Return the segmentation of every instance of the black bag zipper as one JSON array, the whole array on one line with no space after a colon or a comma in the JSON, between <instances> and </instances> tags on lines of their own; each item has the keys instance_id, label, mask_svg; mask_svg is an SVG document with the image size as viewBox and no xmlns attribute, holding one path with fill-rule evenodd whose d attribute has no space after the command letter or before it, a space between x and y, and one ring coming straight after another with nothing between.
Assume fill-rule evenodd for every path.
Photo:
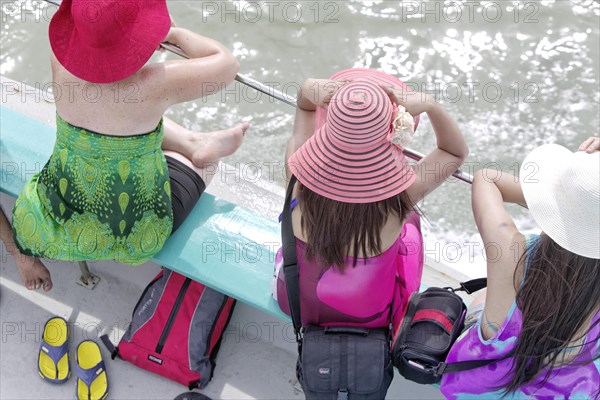
<instances>
[{"instance_id":1,"label":"black bag zipper","mask_svg":"<svg viewBox=\"0 0 600 400\"><path fill-rule=\"evenodd\" d=\"M169 334L182 302L189 286L191 282L191 278L186 278L179 292L174 305L171 311L168 319L162 333L160 337L155 351L157 354L161 354L166 340Z\"/></svg>"}]
</instances>

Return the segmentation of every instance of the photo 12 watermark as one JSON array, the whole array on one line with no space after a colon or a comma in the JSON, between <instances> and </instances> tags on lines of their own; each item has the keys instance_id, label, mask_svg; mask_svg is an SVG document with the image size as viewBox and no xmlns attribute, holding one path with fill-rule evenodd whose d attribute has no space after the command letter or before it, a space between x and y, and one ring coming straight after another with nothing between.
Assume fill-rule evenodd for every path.
<instances>
[{"instance_id":1,"label":"photo 12 watermark","mask_svg":"<svg viewBox=\"0 0 600 400\"><path fill-rule=\"evenodd\" d=\"M222 23L232 22L239 23L256 23L263 22L274 23L279 21L283 21L287 23L294 23L306 22L331 24L340 22L339 17L342 3L333 1L269 1L253 2L242 1L230 2L222 1L218 2L212 1L204 1L200 4L202 15L202 22L204 23L216 20Z\"/></svg>"},{"instance_id":2,"label":"photo 12 watermark","mask_svg":"<svg viewBox=\"0 0 600 400\"><path fill-rule=\"evenodd\" d=\"M410 91L431 95L436 101L448 104L461 103L467 103L471 104L481 101L488 103L495 103L506 102L516 104L536 104L540 102L539 96L543 88L539 83L531 81L514 81L510 82L486 81L473 81L423 83L405 82ZM302 82L280 82L264 81L265 93L258 91L251 87L238 83L228 86L221 83L211 82L204 82L202 91L214 93L219 97L220 102L243 103L257 104L262 102L271 104L279 102L278 95L282 95L294 99L298 97L303 86ZM320 97L319 90L327 90L327 88L315 87L311 94L316 98ZM215 100L206 97L198 100L201 103L206 104Z\"/></svg>"},{"instance_id":3,"label":"photo 12 watermark","mask_svg":"<svg viewBox=\"0 0 600 400\"><path fill-rule=\"evenodd\" d=\"M82 101L88 103L97 103L106 98L115 103L130 104L140 103L142 100L140 93L140 87L137 83L131 82L126 83L122 82L117 82L109 84L100 84L85 82L73 82L65 81L60 84L53 82L34 82L30 84L8 80L1 83L1 99L2 103L12 102L29 103L55 103L61 101L71 103Z\"/></svg>"},{"instance_id":4,"label":"photo 12 watermark","mask_svg":"<svg viewBox=\"0 0 600 400\"><path fill-rule=\"evenodd\" d=\"M535 1L473 1L469 0L463 1L409 1L400 1L399 17L402 22L418 20L425 23L497 23L504 19L517 24L526 24L539 23L540 3Z\"/></svg>"}]
</instances>

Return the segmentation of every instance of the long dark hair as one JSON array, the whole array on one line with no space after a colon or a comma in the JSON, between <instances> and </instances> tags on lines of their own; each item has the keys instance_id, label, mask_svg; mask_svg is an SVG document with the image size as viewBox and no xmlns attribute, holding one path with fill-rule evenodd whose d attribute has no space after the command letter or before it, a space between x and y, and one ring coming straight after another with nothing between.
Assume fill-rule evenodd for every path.
<instances>
[{"instance_id":1,"label":"long dark hair","mask_svg":"<svg viewBox=\"0 0 600 400\"><path fill-rule=\"evenodd\" d=\"M516 303L522 313L523 323L515 351L511 379L504 387L506 394L514 393L520 387L534 380L543 369L548 368L543 381L545 384L550 377L552 369L561 363L561 353L569 347L569 343L585 338L598 321L587 329L583 327L600 308L600 260L588 258L574 254L556 244L548 235L542 233L539 241L526 252L529 264L522 287L518 281L516 270L515 275ZM524 253L518 263L523 266L526 261ZM593 359L587 362L600 358L600 354L596 354Z\"/></svg>"},{"instance_id":2,"label":"long dark hair","mask_svg":"<svg viewBox=\"0 0 600 400\"><path fill-rule=\"evenodd\" d=\"M301 228L307 239L307 248L306 257L311 260L317 260L325 266L335 265L344 270L344 256L353 254L355 267L359 255L374 254L381 254L381 230L391 214L398 216L403 222L409 212L416 209L406 192L378 202L360 204L339 202L320 195L316 193L299 183L301 211L302 209Z\"/></svg>"}]
</instances>

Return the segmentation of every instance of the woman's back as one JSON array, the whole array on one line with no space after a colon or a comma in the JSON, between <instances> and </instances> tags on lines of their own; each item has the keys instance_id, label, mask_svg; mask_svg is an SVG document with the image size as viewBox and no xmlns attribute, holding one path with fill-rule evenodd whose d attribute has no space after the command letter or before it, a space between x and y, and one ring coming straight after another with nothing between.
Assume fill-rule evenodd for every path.
<instances>
[{"instance_id":1,"label":"woman's back","mask_svg":"<svg viewBox=\"0 0 600 400\"><path fill-rule=\"evenodd\" d=\"M334 265L326 266L314 259L307 258L307 243L296 237L296 243L299 271L300 295L303 325L311 324L325 326L357 326L371 328L388 326L391 317L398 314L411 293L419 289L421 279L423 260L423 250L419 215L412 212L402 226L400 232L389 247L379 254L363 258L345 257L343 270ZM287 311L287 295L283 275L279 274L277 285L277 298L283 310ZM281 268L283 260L280 252L276 260L277 267Z\"/></svg>"},{"instance_id":2,"label":"woman's back","mask_svg":"<svg viewBox=\"0 0 600 400\"><path fill-rule=\"evenodd\" d=\"M53 54L51 62L53 75L55 101L58 114L66 121L76 126L107 135L122 136L145 134L156 128L164 112L166 102L157 93L164 85L157 73L160 66L156 65L149 65L143 68L135 74L118 82L103 84L87 82L73 75L60 64Z\"/></svg>"},{"instance_id":3,"label":"woman's back","mask_svg":"<svg viewBox=\"0 0 600 400\"><path fill-rule=\"evenodd\" d=\"M508 399L529 399L533 398L556 399L577 399L586 400L595 398L600 391L600 360L596 358L600 351L598 337L600 337L600 313L597 313L592 322L594 328L589 331L582 346L574 348L573 352L577 354L565 366L555 366L548 375L548 369L542 370L537 377L506 397ZM488 340L482 338L479 323L469 330L456 342L447 358L447 362L502 358L515 348L517 338L522 326L522 314L518 308L514 307L509 314L494 337ZM502 386L508 382L507 378L514 372L513 359L511 358L465 373L445 374L442 382L441 392L449 399L473 398L472 395L484 395L499 399L504 393Z\"/></svg>"},{"instance_id":4,"label":"woman's back","mask_svg":"<svg viewBox=\"0 0 600 400\"><path fill-rule=\"evenodd\" d=\"M453 346L445 362L449 363L474 360L486 360L508 358L489 365L465 372L444 374L440 391L449 399L471 398L472 395L486 395L492 397L501 397L504 393L504 387L514 373L513 358L509 356L515 349L523 328L523 314L514 300L505 319L493 328L497 332L491 337L485 339L482 329L486 324L487 317L482 313L477 322L462 334ZM591 399L600 391L600 361L597 357L600 351L600 310L585 325L581 331L587 332L583 340L575 340L568 344L560 359L555 362L549 374L549 368L542 369L532 380L507 397L511 399L545 398L552 399ZM531 254L539 240L539 236L534 235L527 238L527 251ZM528 255L523 278L524 282L532 258Z\"/></svg>"}]
</instances>

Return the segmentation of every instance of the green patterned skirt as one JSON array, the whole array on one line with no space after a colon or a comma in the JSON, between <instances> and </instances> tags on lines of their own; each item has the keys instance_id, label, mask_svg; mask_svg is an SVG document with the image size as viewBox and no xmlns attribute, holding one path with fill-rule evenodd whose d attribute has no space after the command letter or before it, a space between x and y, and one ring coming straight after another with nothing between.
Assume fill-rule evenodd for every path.
<instances>
[{"instance_id":1,"label":"green patterned skirt","mask_svg":"<svg viewBox=\"0 0 600 400\"><path fill-rule=\"evenodd\" d=\"M74 261L95 260L112 260L135 265L143 263L160 251L171 232L173 220L168 168L161 147L163 136L162 120L155 130L147 134L123 137L98 134L69 124L57 115L57 139L52 155L42 171L29 180L17 200L13 212L13 232L16 244L24 254L58 260Z\"/></svg>"}]
</instances>

